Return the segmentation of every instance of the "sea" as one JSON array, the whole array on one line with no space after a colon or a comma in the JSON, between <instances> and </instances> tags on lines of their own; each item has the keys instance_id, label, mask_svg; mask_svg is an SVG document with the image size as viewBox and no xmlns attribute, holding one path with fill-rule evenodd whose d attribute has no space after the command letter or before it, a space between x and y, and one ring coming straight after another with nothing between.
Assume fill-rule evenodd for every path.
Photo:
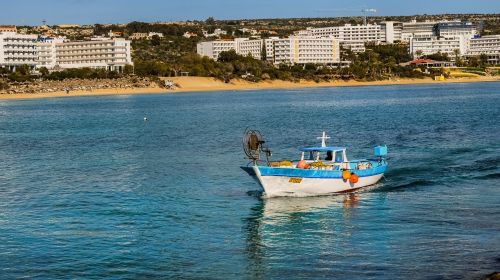
<instances>
[{"instance_id":1,"label":"sea","mask_svg":"<svg viewBox=\"0 0 500 280\"><path fill-rule=\"evenodd\" d=\"M0 101L0 279L425 279L478 279L500 269L500 82L470 83L347 87L282 90L234 91L82 97ZM266 198L259 185L239 167L249 164L243 153L241 138L246 127L258 129L273 152L272 160L298 158L298 146L317 144L323 130L330 136L329 144L347 147L349 159L372 157L374 145L387 145L389 167L383 179L376 185L354 194L317 197Z\"/></svg>"}]
</instances>

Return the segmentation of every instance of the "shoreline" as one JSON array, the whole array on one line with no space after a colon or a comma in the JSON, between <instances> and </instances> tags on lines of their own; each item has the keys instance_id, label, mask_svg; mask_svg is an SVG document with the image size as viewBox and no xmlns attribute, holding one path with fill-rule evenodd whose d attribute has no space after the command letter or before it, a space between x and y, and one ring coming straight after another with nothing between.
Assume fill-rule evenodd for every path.
<instances>
[{"instance_id":1,"label":"shoreline","mask_svg":"<svg viewBox=\"0 0 500 280\"><path fill-rule=\"evenodd\" d=\"M193 92L228 91L262 90L269 89L297 89L310 88L333 87L372 86L401 85L426 84L470 83L481 82L500 82L500 77L453 78L442 81L435 81L430 78L422 79L410 79L406 78L390 80L363 82L351 80L347 81L339 80L328 82L324 82L304 81L296 82L277 80L254 83L243 80L233 80L227 83L208 77L166 77L162 80L171 80L180 86L178 89L172 90L156 87L130 88L126 89L122 88L117 88L97 89L90 92L83 90L74 90L67 94L63 91L44 93L28 93L6 94L0 94L0 100L11 100L32 99L86 96L128 95L137 94L163 94Z\"/></svg>"}]
</instances>

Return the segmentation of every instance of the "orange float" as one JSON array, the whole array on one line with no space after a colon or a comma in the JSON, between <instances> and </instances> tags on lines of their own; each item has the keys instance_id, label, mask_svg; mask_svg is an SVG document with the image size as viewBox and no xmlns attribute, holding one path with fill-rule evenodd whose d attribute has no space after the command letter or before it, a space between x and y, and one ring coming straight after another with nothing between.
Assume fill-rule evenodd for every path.
<instances>
[{"instance_id":1,"label":"orange float","mask_svg":"<svg viewBox=\"0 0 500 280\"><path fill-rule=\"evenodd\" d=\"M347 180L346 181L350 179L351 175L351 172L350 172L346 170L345 169L342 173L342 176L343 180Z\"/></svg>"},{"instance_id":2,"label":"orange float","mask_svg":"<svg viewBox=\"0 0 500 280\"><path fill-rule=\"evenodd\" d=\"M355 173L352 173L350 176L349 181L350 183L354 183L353 184L358 182L359 180L358 174L357 176Z\"/></svg>"},{"instance_id":3,"label":"orange float","mask_svg":"<svg viewBox=\"0 0 500 280\"><path fill-rule=\"evenodd\" d=\"M309 169L310 166L309 165L305 160L302 160L298 162L296 166L298 168L305 169Z\"/></svg>"}]
</instances>

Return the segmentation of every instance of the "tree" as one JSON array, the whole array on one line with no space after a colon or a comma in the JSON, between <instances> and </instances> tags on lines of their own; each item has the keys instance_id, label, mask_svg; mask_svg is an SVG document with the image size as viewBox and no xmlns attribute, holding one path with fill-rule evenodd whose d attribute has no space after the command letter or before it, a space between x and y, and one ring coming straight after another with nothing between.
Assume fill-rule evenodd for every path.
<instances>
[{"instance_id":1,"label":"tree","mask_svg":"<svg viewBox=\"0 0 500 280\"><path fill-rule=\"evenodd\" d=\"M17 66L16 69L16 73L17 73L23 76L26 76L30 74L30 67L28 65L24 64L23 65Z\"/></svg>"},{"instance_id":2,"label":"tree","mask_svg":"<svg viewBox=\"0 0 500 280\"><path fill-rule=\"evenodd\" d=\"M133 74L134 70L134 67L131 65L127 64L127 66L126 64L123 70L123 74L124 74L128 75Z\"/></svg>"},{"instance_id":3,"label":"tree","mask_svg":"<svg viewBox=\"0 0 500 280\"><path fill-rule=\"evenodd\" d=\"M153 35L151 39L151 44L154 46L159 46L161 43L161 38L157 35Z\"/></svg>"},{"instance_id":4,"label":"tree","mask_svg":"<svg viewBox=\"0 0 500 280\"><path fill-rule=\"evenodd\" d=\"M212 17L210 17L206 19L205 23L208 25L215 25L215 19Z\"/></svg>"},{"instance_id":5,"label":"tree","mask_svg":"<svg viewBox=\"0 0 500 280\"><path fill-rule=\"evenodd\" d=\"M488 57L487 55L483 53L483 55L482 53L479 57L479 59L481 66L482 67L483 67L487 66L488 62Z\"/></svg>"},{"instance_id":6,"label":"tree","mask_svg":"<svg viewBox=\"0 0 500 280\"><path fill-rule=\"evenodd\" d=\"M42 76L46 76L49 75L49 70L45 67L41 67L39 70L39 71Z\"/></svg>"},{"instance_id":7,"label":"tree","mask_svg":"<svg viewBox=\"0 0 500 280\"><path fill-rule=\"evenodd\" d=\"M421 50L417 50L415 53L416 58L418 58L422 56L423 55L423 51Z\"/></svg>"},{"instance_id":8,"label":"tree","mask_svg":"<svg viewBox=\"0 0 500 280\"><path fill-rule=\"evenodd\" d=\"M220 52L218 59L218 61L223 62L231 62L235 61L241 57L241 56L237 54L235 50L228 50L230 51L226 51Z\"/></svg>"}]
</instances>

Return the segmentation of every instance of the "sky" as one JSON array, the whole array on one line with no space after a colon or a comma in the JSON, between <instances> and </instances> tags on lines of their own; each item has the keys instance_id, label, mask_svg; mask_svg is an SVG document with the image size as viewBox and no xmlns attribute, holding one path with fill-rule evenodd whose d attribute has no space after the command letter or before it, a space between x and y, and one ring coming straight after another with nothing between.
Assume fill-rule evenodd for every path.
<instances>
[{"instance_id":1,"label":"sky","mask_svg":"<svg viewBox=\"0 0 500 280\"><path fill-rule=\"evenodd\" d=\"M500 13L500 0L347 0L233 0L16 0L0 0L0 24L33 25L40 25L44 19L49 25L62 24L127 23L133 21L155 22L161 21L203 20L211 16L217 19L287 18L292 17L321 17L360 16L362 9L371 8L378 10L376 14L382 16L451 13Z\"/></svg>"}]
</instances>

